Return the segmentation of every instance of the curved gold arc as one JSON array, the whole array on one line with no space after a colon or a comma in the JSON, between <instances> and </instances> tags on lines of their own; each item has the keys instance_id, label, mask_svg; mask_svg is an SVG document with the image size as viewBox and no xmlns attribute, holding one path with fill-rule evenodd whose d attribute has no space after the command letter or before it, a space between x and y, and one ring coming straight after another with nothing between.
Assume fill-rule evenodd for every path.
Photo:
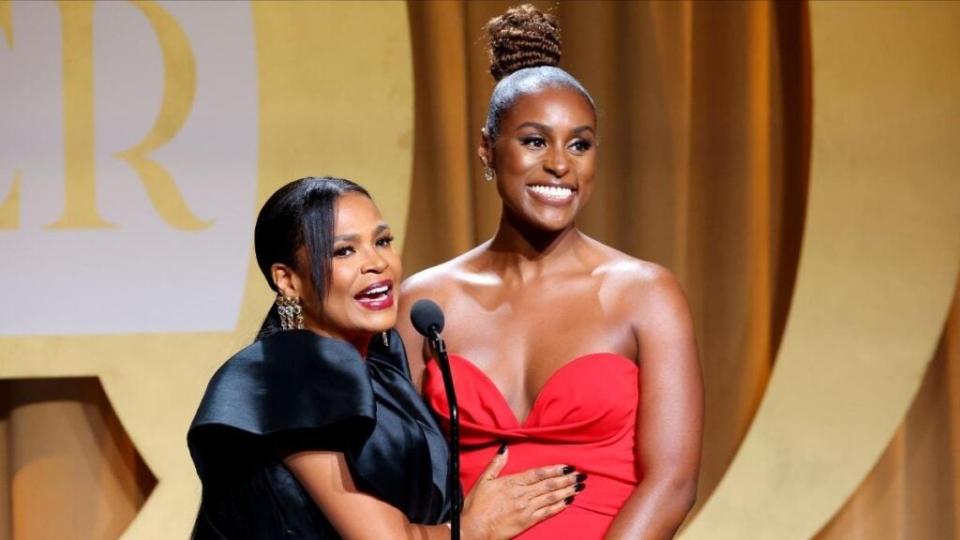
<instances>
[{"instance_id":1,"label":"curved gold arc","mask_svg":"<svg viewBox=\"0 0 960 540\"><path fill-rule=\"evenodd\" d=\"M803 539L812 537L837 511L879 458L909 407L936 346L960 267L960 131L960 30L960 3L814 2L809 5L813 63L813 133L808 216L792 309L772 377L751 429L717 490L681 536L685 539Z\"/></svg>"},{"instance_id":2,"label":"curved gold arc","mask_svg":"<svg viewBox=\"0 0 960 540\"><path fill-rule=\"evenodd\" d=\"M413 117L413 70L406 7L404 3L254 2L252 6L257 64L259 139L257 205L248 210L255 215L261 205L277 188L291 180L310 175L342 176L359 182L370 191L398 239L403 238L411 182ZM119 411L123 403L142 413L134 429L124 422L138 447L153 449L161 468L148 461L159 480L157 487L126 533L124 538L155 539L186 537L199 503L199 483L185 447L185 433L210 374L231 354L251 341L273 298L251 254L243 302L235 333L158 338L157 347L150 365L164 370L163 361L183 371L175 380L182 392L175 411L144 411L137 385L108 374L102 377L105 390ZM151 428L151 420L162 420L173 426L162 433ZM172 351L181 356L189 350L190 361L168 358Z\"/></svg>"},{"instance_id":3,"label":"curved gold arc","mask_svg":"<svg viewBox=\"0 0 960 540\"><path fill-rule=\"evenodd\" d=\"M13 35L12 16L12 0L0 0L0 28L3 32L7 48L12 49L14 41Z\"/></svg>"},{"instance_id":4,"label":"curved gold arc","mask_svg":"<svg viewBox=\"0 0 960 540\"><path fill-rule=\"evenodd\" d=\"M126 150L117 152L115 156L128 162L138 173L150 199L160 215L170 226L183 230L203 230L213 225L213 221L200 219L191 211L169 172L159 162L148 157L151 152L169 143L179 132L187 121L194 103L197 84L197 72L196 63L189 39L175 18L156 2L148 0L130 0L142 12L155 32L162 54L164 70L164 85L160 110L149 133L136 145Z\"/></svg>"},{"instance_id":5,"label":"curved gold arc","mask_svg":"<svg viewBox=\"0 0 960 540\"><path fill-rule=\"evenodd\" d=\"M254 216L270 192L290 180L307 175L336 175L356 180L369 189L398 239L403 237L411 183L413 116L413 73L406 5L398 2L258 2L233 4L238 9L252 9L254 45L256 49L258 101L259 139L257 181L258 201L247 210ZM159 482L123 538L160 540L188 537L199 504L200 488L184 439L208 378L228 356L251 341L272 299L251 254L241 313L234 332L120 335L0 337L0 378L98 375L117 416ZM143 9L156 7L150 2L134 4ZM154 143L145 142L144 153ZM174 36L174 42L190 35ZM157 32L162 43L166 34Z\"/></svg>"}]
</instances>

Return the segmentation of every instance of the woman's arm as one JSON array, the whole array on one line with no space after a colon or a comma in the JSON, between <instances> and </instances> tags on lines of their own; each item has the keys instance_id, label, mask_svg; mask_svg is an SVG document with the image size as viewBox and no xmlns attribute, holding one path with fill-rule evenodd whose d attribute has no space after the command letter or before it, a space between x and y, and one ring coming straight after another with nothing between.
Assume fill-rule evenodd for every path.
<instances>
[{"instance_id":1,"label":"woman's arm","mask_svg":"<svg viewBox=\"0 0 960 540\"><path fill-rule=\"evenodd\" d=\"M374 497L359 491L350 474L343 454L338 452L318 451L309 451L291 454L283 462L304 487L327 518L344 539L381 539L385 538L428 539L446 539L451 535L447 526L428 526L411 524L400 510Z\"/></svg>"},{"instance_id":2,"label":"woman's arm","mask_svg":"<svg viewBox=\"0 0 960 540\"><path fill-rule=\"evenodd\" d=\"M511 538L538 522L563 510L576 492L576 472L564 472L564 465L544 467L518 474L497 478L507 459L505 451L492 460L465 501L461 525L462 540L487 540ZM357 489L342 453L327 451L307 451L290 454L283 462L303 486L340 535L347 540L407 539L411 540L446 539L450 537L449 525L429 525L411 524L399 509Z\"/></svg>"},{"instance_id":3,"label":"woman's arm","mask_svg":"<svg viewBox=\"0 0 960 540\"><path fill-rule=\"evenodd\" d=\"M638 341L641 372L641 389L638 415L636 449L641 481L605 535L607 539L667 539L673 536L694 503L700 459L703 417L703 390L701 373L688 305L679 285L669 272L660 268L651 281L643 286L642 299L635 310L634 324Z\"/></svg>"},{"instance_id":4,"label":"woman's arm","mask_svg":"<svg viewBox=\"0 0 960 540\"><path fill-rule=\"evenodd\" d=\"M396 328L404 344L412 383L419 393L422 389L422 380L426 364L431 355L427 341L414 328L410 319L410 315L414 302L427 297L443 306L444 299L441 293L443 288L437 285L438 279L428 271L415 275L405 280L401 285L399 292L399 301L398 316Z\"/></svg>"}]
</instances>

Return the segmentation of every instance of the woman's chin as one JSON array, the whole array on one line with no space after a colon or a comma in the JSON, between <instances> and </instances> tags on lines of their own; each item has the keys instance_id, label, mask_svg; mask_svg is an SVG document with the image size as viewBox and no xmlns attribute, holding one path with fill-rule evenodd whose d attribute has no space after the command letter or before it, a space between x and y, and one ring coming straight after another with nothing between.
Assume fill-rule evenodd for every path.
<instances>
[{"instance_id":1,"label":"woman's chin","mask_svg":"<svg viewBox=\"0 0 960 540\"><path fill-rule=\"evenodd\" d=\"M397 322L397 315L396 308L388 311L374 314L366 314L361 321L357 321L358 330L372 334L376 334L387 331L395 327Z\"/></svg>"},{"instance_id":2,"label":"woman's chin","mask_svg":"<svg viewBox=\"0 0 960 540\"><path fill-rule=\"evenodd\" d=\"M571 208L564 209L542 208L530 209L522 214L522 219L529 227L546 232L559 232L572 226L576 217L576 212Z\"/></svg>"},{"instance_id":3,"label":"woman's chin","mask_svg":"<svg viewBox=\"0 0 960 540\"><path fill-rule=\"evenodd\" d=\"M548 233L559 233L572 226L574 222L573 217L564 216L560 217L554 216L533 216L533 219L527 221L532 228Z\"/></svg>"}]
</instances>

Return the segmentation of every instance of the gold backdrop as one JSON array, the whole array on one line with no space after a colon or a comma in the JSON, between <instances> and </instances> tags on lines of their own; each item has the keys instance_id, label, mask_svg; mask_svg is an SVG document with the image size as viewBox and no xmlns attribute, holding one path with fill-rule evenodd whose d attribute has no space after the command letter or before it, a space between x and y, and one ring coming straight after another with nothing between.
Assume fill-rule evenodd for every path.
<instances>
[{"instance_id":1,"label":"gold backdrop","mask_svg":"<svg viewBox=\"0 0 960 540\"><path fill-rule=\"evenodd\" d=\"M955 47L960 41L960 9L951 4L841 4L561 2L539 4L558 13L564 32L564 65L590 89L599 105L601 143L598 188L581 224L588 233L630 254L662 263L678 274L693 307L707 391L707 418L698 510L684 534L692 538L811 538L825 538L954 538L960 489L957 470L960 356L960 314L957 302L936 346L960 263L960 165L949 149L960 143ZM408 274L455 255L493 234L499 210L495 189L484 182L475 152L490 89L480 26L510 4L505 2L413 2L404 4L253 4L260 114L257 203L283 181L310 173L347 175L371 186L386 215L405 234L404 261ZM270 298L251 270L237 327L233 333L206 335L0 338L0 377L100 376L106 395L92 378L8 381L1 385L0 460L0 538L114 538L148 501L127 536L133 538L183 537L190 525L199 494L182 438L203 384L216 364L249 339ZM110 360L133 350L143 359L135 373ZM0 26L11 40L10 4L0 2ZM778 372L782 381L774 393L766 390ZM839 344L846 356L817 347ZM880 391L880 406L868 406Z\"/></svg>"}]
</instances>

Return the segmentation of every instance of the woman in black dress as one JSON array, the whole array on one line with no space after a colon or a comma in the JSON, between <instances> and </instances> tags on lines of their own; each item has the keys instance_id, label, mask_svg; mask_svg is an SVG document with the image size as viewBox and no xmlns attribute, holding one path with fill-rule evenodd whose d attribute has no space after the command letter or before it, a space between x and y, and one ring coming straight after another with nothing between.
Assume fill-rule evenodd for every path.
<instances>
[{"instance_id":1,"label":"woman in black dress","mask_svg":"<svg viewBox=\"0 0 960 540\"><path fill-rule=\"evenodd\" d=\"M355 183L337 178L305 178L286 185L269 199L259 214L254 235L258 265L277 297L255 342L228 360L212 378L188 434L188 445L204 488L194 533L194 538L448 538L447 447L440 430L410 382L403 344L394 330L397 314L394 291L401 278L399 258L391 246L392 236L368 193ZM583 486L576 483L576 472L562 463L498 478L508 456L504 447L465 501L461 527L464 540L510 537L563 509Z\"/></svg>"}]
</instances>

